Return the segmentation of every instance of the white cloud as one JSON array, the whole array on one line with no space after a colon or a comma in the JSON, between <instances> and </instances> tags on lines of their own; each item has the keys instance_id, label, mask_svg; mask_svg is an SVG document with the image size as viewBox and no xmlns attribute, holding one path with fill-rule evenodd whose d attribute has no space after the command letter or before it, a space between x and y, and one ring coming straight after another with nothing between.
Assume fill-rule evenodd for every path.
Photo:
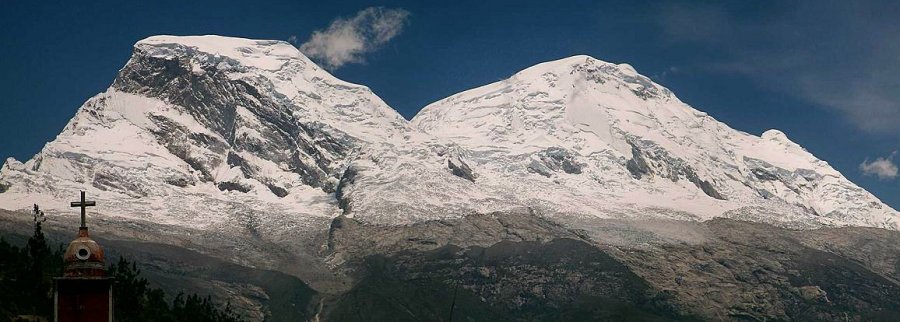
<instances>
[{"instance_id":1,"label":"white cloud","mask_svg":"<svg viewBox=\"0 0 900 322\"><path fill-rule=\"evenodd\" d=\"M404 27L410 14L407 10L399 9L388 9L380 7L372 7L359 11L354 17L335 19L327 29L314 31L309 40L299 46L300 51L309 57L320 62L330 69L338 68L348 63L359 63L364 61L364 55L376 50L400 33Z\"/></svg>"},{"instance_id":2,"label":"white cloud","mask_svg":"<svg viewBox=\"0 0 900 322\"><path fill-rule=\"evenodd\" d=\"M870 163L867 158L859 165L859 169L863 172L864 175L871 176L876 176L880 179L884 180L898 178L898 166L892 161L897 152L895 152L886 158L880 157Z\"/></svg>"}]
</instances>

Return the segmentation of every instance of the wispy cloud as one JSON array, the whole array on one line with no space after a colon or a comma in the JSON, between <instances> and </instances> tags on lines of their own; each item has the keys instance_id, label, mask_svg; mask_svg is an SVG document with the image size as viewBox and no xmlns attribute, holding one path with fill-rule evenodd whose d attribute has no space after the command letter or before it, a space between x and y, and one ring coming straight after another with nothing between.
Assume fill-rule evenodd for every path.
<instances>
[{"instance_id":1,"label":"wispy cloud","mask_svg":"<svg viewBox=\"0 0 900 322\"><path fill-rule=\"evenodd\" d=\"M651 78L658 81L662 81L673 75L681 73L683 69L676 66L669 66L669 67L663 70L662 72L652 75Z\"/></svg>"},{"instance_id":2,"label":"wispy cloud","mask_svg":"<svg viewBox=\"0 0 900 322\"><path fill-rule=\"evenodd\" d=\"M300 51L309 57L323 64L328 68L335 69L349 63L359 63L364 62L364 55L374 51L401 33L409 18L410 13L403 9L388 9L380 7L371 7L360 11L355 16L348 18L336 18L327 29L314 31L310 36L309 40L299 46Z\"/></svg>"},{"instance_id":3,"label":"wispy cloud","mask_svg":"<svg viewBox=\"0 0 900 322\"><path fill-rule=\"evenodd\" d=\"M893 159L897 152L895 152L885 158L880 156L871 162L867 159L862 162L859 166L860 171L865 175L870 176L876 176L880 179L884 180L893 179L898 177L898 166L894 163Z\"/></svg>"},{"instance_id":4,"label":"wispy cloud","mask_svg":"<svg viewBox=\"0 0 900 322\"><path fill-rule=\"evenodd\" d=\"M894 20L900 13L900 3L882 2L855 2L825 0L812 2L738 3L698 3L660 7L660 25L663 34L671 43L698 45L708 47L716 58L704 66L708 71L742 74L762 85L824 108L841 113L853 124L867 132L900 136L900 72L900 25Z\"/></svg>"}]
</instances>

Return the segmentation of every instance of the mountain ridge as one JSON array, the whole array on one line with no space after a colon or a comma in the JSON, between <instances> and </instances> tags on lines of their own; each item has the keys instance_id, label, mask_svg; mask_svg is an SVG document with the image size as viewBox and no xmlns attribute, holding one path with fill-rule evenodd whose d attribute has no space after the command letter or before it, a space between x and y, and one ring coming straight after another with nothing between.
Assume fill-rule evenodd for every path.
<instances>
[{"instance_id":1,"label":"mountain ridge","mask_svg":"<svg viewBox=\"0 0 900 322\"><path fill-rule=\"evenodd\" d=\"M629 184L624 178L629 174L636 179L659 177L676 181L686 179L710 197L721 200L734 199L746 205L760 204L765 207L772 203L760 199L778 198L783 200L783 208L777 211L812 217L811 221L846 220L866 221L856 215L865 211L866 205L842 205L847 193L874 205L873 213L885 215L867 224L877 226L896 227L896 212L888 207L882 212L880 200L853 184L830 166L787 138L783 132L771 129L759 137L735 130L678 100L671 91L636 73L630 65L616 65L581 55L536 65L520 72L507 79L460 93L438 101L423 108L410 123L425 132L479 151L483 154L507 154L506 163L516 163L514 155L527 157L543 153L555 154L552 158L569 159L621 172L615 183ZM546 157L539 155L535 163L520 166L549 177L565 179L566 174L546 171ZM719 216L729 211L748 211L731 206L707 215ZM661 193L666 203L679 194L678 189ZM715 209L717 204L687 196L694 202L706 202L704 208ZM595 175L603 179L605 175L595 171ZM742 191L742 185L755 191ZM789 209L798 205L805 209ZM739 185L727 185L733 180Z\"/></svg>"},{"instance_id":2,"label":"mountain ridge","mask_svg":"<svg viewBox=\"0 0 900 322\"><path fill-rule=\"evenodd\" d=\"M473 320L513 318L554 320L645 318L649 320L887 319L896 317L898 213L774 129L757 136L737 131L680 101L671 92L637 73L630 65L606 63L584 55L536 65L502 81L463 92L433 103L408 122L365 86L347 83L328 74L287 43L212 36L159 36L141 40L109 89L88 100L55 139L25 163L9 158L0 169L0 229L6 234L29 234L32 222L28 211L35 202L50 215L43 227L58 233L73 230L77 216L67 202L83 189L98 206L89 210L88 225L110 250L148 259L142 268L155 283L178 290L188 287L245 305L237 307L249 319L278 321L350 319L365 311L375 318L420 320L443 316L448 308Z\"/></svg>"},{"instance_id":3,"label":"mountain ridge","mask_svg":"<svg viewBox=\"0 0 900 322\"><path fill-rule=\"evenodd\" d=\"M45 202L51 209L75 191L85 189L111 206L104 212L169 223L230 231L234 225L288 239L293 229L316 229L339 214L378 224L398 224L525 208L570 223L596 218L652 218L702 220L723 216L800 228L827 225L859 225L897 229L898 213L774 129L758 137L737 131L678 100L671 91L641 75L630 65L608 63L583 55L537 64L507 79L459 93L428 105L408 122L367 88L336 79L286 42L211 36L152 36L136 43L133 55L108 90L87 101L55 140L25 164L9 158L0 171L0 181L7 187L0 197L5 208L25 208L34 201Z\"/></svg>"}]
</instances>

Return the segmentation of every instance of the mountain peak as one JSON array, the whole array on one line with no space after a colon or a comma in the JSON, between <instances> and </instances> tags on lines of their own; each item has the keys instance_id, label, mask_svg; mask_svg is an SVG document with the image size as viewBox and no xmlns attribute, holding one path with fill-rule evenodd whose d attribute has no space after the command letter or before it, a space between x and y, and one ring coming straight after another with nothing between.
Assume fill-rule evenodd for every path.
<instances>
[{"instance_id":1,"label":"mountain peak","mask_svg":"<svg viewBox=\"0 0 900 322\"><path fill-rule=\"evenodd\" d=\"M230 225L244 214L267 214L248 219L269 227L298 226L342 214L373 223L396 224L529 207L542 216L564 218L661 218L698 220L727 217L813 227L821 224L874 226L897 229L897 213L776 131L768 131L759 137L740 132L691 107L626 64L612 64L583 54L536 65L503 80L448 97L426 107L409 123L366 87L341 81L314 64L287 42L211 36L156 36L141 40L109 89L86 102L60 135L28 163L9 162L0 171L0 202L27 208L35 195L63 196L84 189L128 216L187 226Z\"/></svg>"},{"instance_id":2,"label":"mountain peak","mask_svg":"<svg viewBox=\"0 0 900 322\"><path fill-rule=\"evenodd\" d=\"M547 73L567 74L588 73L586 74L601 72L611 75L632 76L640 76L637 72L631 65L623 63L619 64L612 63L601 60L588 55L576 55L568 57L537 64L521 71L515 75L541 75Z\"/></svg>"},{"instance_id":3,"label":"mountain peak","mask_svg":"<svg viewBox=\"0 0 900 322\"><path fill-rule=\"evenodd\" d=\"M254 105L271 105L289 118L314 120L320 124L327 124L361 139L383 137L385 132L402 131L406 121L365 86L346 82L335 77L311 61L289 42L274 40L259 40L211 35L197 36L177 36L164 35L149 37L137 42L132 57L119 74L112 87L116 90L144 96L154 96L187 108L188 112L203 123L212 120L212 126L226 137L235 113ZM236 97L235 94L252 87L262 101L245 101L248 97ZM202 101L196 94L224 99L229 104L219 105Z\"/></svg>"},{"instance_id":4,"label":"mountain peak","mask_svg":"<svg viewBox=\"0 0 900 322\"><path fill-rule=\"evenodd\" d=\"M767 140L783 142L788 142L792 143L794 142L790 141L785 133L779 130L775 129L771 129L766 131L761 134L761 138Z\"/></svg>"},{"instance_id":5,"label":"mountain peak","mask_svg":"<svg viewBox=\"0 0 900 322\"><path fill-rule=\"evenodd\" d=\"M84 189L98 199L122 207L118 212L165 222L194 225L190 219L218 206L243 208L247 205L273 212L307 215L311 218L329 216L338 210L329 196L339 181L347 161L366 145L396 140L408 132L407 122L366 87L339 80L314 64L287 42L212 36L154 36L137 42L129 62L120 70L111 87L85 102L60 135L27 163L8 161L0 171L0 202L10 205L27 205L34 184L40 184L44 195L60 196ZM230 219L223 216L197 225L221 223ZM140 202L119 202L131 197Z\"/></svg>"},{"instance_id":6,"label":"mountain peak","mask_svg":"<svg viewBox=\"0 0 900 322\"><path fill-rule=\"evenodd\" d=\"M174 35L153 35L138 41L135 46L164 46L167 44L177 44L186 46L195 47L199 50L212 53L224 49L258 46L259 45L268 46L285 46L294 47L286 41L272 40L261 40L215 35L178 36Z\"/></svg>"},{"instance_id":7,"label":"mountain peak","mask_svg":"<svg viewBox=\"0 0 900 322\"><path fill-rule=\"evenodd\" d=\"M471 151L474 159L469 164L504 164L497 176L518 176L536 188L545 177L548 184L527 196L519 189L516 194L551 204L575 190L579 193L616 196L598 204L575 210L603 217L611 204L644 205L646 214L663 208L675 209L707 218L718 216L758 217L772 220L867 225L896 229L898 214L792 141L782 131L770 130L758 137L737 131L680 101L669 90L638 73L629 64L613 64L582 54L529 67L508 79L466 91L426 106L412 121L413 126L429 134L452 142ZM473 166L486 182L491 175ZM759 211L784 214L777 218ZM512 156L507 159L496 159L498 154Z\"/></svg>"},{"instance_id":8,"label":"mountain peak","mask_svg":"<svg viewBox=\"0 0 900 322\"><path fill-rule=\"evenodd\" d=\"M298 60L307 65L316 66L289 42L274 40L257 40L213 35L193 36L179 36L161 35L159 36L152 36L139 41L134 46L137 51L141 51L152 57L168 59L178 57L201 56L205 59L227 59L231 62L250 67L254 67L265 70L278 71L287 61Z\"/></svg>"}]
</instances>

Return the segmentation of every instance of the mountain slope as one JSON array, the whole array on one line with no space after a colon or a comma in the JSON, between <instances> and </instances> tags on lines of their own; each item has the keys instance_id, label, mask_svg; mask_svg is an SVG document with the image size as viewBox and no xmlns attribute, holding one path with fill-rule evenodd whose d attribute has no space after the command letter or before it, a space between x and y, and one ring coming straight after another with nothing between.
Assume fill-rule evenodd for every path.
<instances>
[{"instance_id":1,"label":"mountain slope","mask_svg":"<svg viewBox=\"0 0 900 322\"><path fill-rule=\"evenodd\" d=\"M585 214L593 216L666 216L705 219L721 216L801 226L811 224L872 226L897 229L898 213L790 140L781 131L771 130L758 137L735 130L678 100L670 91L640 75L631 66L606 63L587 56L575 56L528 68L505 80L460 93L425 107L412 121L412 125L440 140L458 145L469 155L468 164L480 177L475 183L512 191L525 203L545 208L544 212Z\"/></svg>"},{"instance_id":2,"label":"mountain slope","mask_svg":"<svg viewBox=\"0 0 900 322\"><path fill-rule=\"evenodd\" d=\"M141 40L109 89L85 102L63 131L28 162L8 159L0 170L0 209L27 210L36 202L51 216L46 225L64 233L75 226L77 211L67 205L83 189L99 206L90 210L89 227L113 249L138 242L173 246L165 251L149 250L162 282L182 285L196 268L220 260L259 270L272 270L298 277L318 295L284 299L280 279L234 278L217 269L230 288L267 291L237 294L217 285L225 299L235 297L254 308L251 317L270 311L268 318L315 315L324 319L355 319L365 309L377 316L441 317L449 309L433 294L459 294L456 313L480 319L489 308L533 318L617 317L734 319L835 319L853 308L853 317L896 317L897 264L898 213L774 129L757 136L737 131L679 101L671 92L630 68L581 55L533 66L507 79L448 97L424 108L412 121L406 121L366 87L341 81L315 65L288 43L212 36L183 37L157 36ZM26 212L0 211L2 231L26 232L31 219ZM894 230L848 227L797 231L718 216L804 229L826 226L871 226ZM210 257L189 264L173 255L195 253ZM625 297L611 296L610 289L634 289ZM265 304L288 301L292 307L266 308Z\"/></svg>"},{"instance_id":3,"label":"mountain slope","mask_svg":"<svg viewBox=\"0 0 900 322\"><path fill-rule=\"evenodd\" d=\"M102 202L101 212L117 216L131 216L180 225L206 227L228 221L242 212L269 212L271 222L247 223L251 225L280 225L304 216L330 218L339 211L331 196L346 160L364 146L403 140L399 137L407 128L407 122L367 88L338 80L307 59L288 43L211 36L191 37L156 36L137 42L132 57L108 90L86 101L56 140L47 144L39 154L25 164L9 159L2 170L3 180L10 186L3 195L3 207L16 208L46 199L61 200L74 196L73 191L85 189ZM47 207L56 208L57 203L47 200Z\"/></svg>"},{"instance_id":4,"label":"mountain slope","mask_svg":"<svg viewBox=\"0 0 900 322\"><path fill-rule=\"evenodd\" d=\"M140 41L109 89L86 101L60 135L25 164L9 158L0 171L0 206L23 210L35 201L60 212L77 190L86 190L104 206L97 212L124 220L149 220L165 224L254 236L279 243L288 243L299 234L321 233L332 218L341 214L369 223L396 225L482 213L529 209L542 216L575 225L596 218L659 218L693 220L729 217L803 228L825 225L856 225L897 229L898 213L774 129L759 137L736 131L679 101L670 91L638 74L630 66L610 64L583 55L533 66L503 81L466 91L427 106L409 123L365 87L341 81L314 64L288 43L212 36L155 36Z\"/></svg>"}]
</instances>

